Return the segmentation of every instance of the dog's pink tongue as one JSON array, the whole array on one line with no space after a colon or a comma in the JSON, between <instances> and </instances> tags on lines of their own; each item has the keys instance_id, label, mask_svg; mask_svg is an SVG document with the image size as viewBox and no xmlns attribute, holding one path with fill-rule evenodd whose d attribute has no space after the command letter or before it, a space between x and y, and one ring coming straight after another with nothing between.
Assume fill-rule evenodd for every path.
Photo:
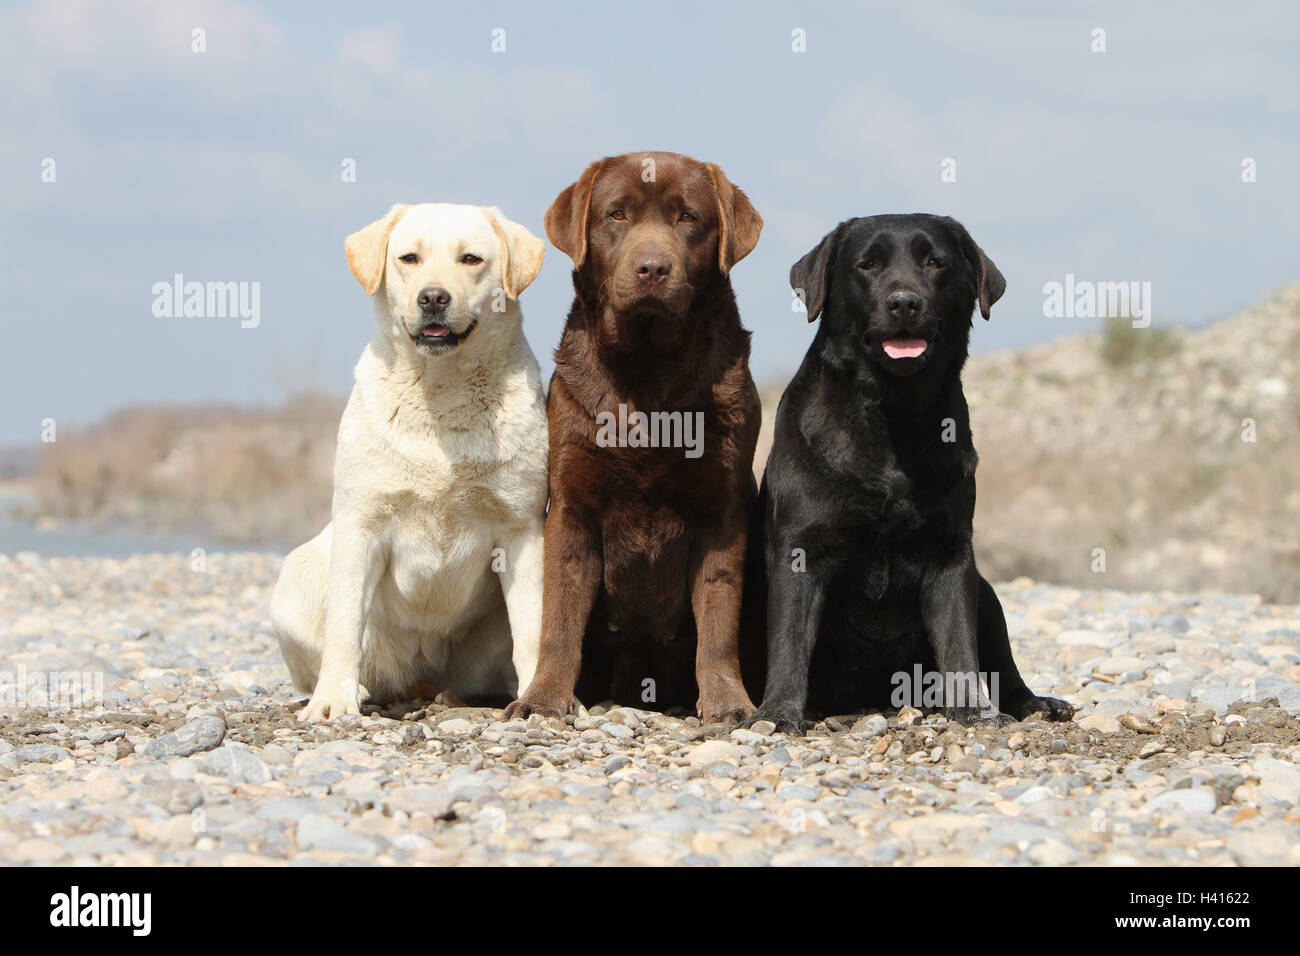
<instances>
[{"instance_id":1,"label":"dog's pink tongue","mask_svg":"<svg viewBox=\"0 0 1300 956\"><path fill-rule=\"evenodd\" d=\"M882 342L882 347L888 356L895 359L920 357L926 351L927 345L925 339L913 338L895 338Z\"/></svg>"}]
</instances>

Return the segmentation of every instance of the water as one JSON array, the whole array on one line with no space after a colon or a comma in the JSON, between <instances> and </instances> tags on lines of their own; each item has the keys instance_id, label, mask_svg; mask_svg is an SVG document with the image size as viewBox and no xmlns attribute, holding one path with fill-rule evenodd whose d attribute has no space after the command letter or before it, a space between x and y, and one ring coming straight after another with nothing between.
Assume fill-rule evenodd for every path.
<instances>
[{"instance_id":1,"label":"water","mask_svg":"<svg viewBox=\"0 0 1300 956\"><path fill-rule=\"evenodd\" d=\"M62 522L51 527L38 526L31 521L13 516L13 509L20 508L29 512L36 504L34 497L23 491L0 489L0 554L12 555L26 550L47 557L122 557L143 553L191 553L196 547L211 552L257 550L284 550L273 545L260 546L249 544L232 545L228 542L216 540L200 532L186 533L154 534L126 525L97 526L85 521Z\"/></svg>"}]
</instances>

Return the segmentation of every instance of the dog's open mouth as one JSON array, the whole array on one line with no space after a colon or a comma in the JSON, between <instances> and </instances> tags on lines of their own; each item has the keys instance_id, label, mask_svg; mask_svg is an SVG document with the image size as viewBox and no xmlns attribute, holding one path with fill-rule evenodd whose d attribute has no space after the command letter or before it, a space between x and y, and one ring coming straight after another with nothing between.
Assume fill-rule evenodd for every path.
<instances>
[{"instance_id":1,"label":"dog's open mouth","mask_svg":"<svg viewBox=\"0 0 1300 956\"><path fill-rule=\"evenodd\" d=\"M929 349L926 339L905 337L897 337L882 341L881 346L886 355L892 359L912 359L921 357Z\"/></svg>"},{"instance_id":2,"label":"dog's open mouth","mask_svg":"<svg viewBox=\"0 0 1300 956\"><path fill-rule=\"evenodd\" d=\"M419 331L412 336L413 341L419 346L434 351L445 351L453 348L468 338L479 323L476 319L460 333L455 332L447 325L437 322L430 322L421 327Z\"/></svg>"}]
</instances>

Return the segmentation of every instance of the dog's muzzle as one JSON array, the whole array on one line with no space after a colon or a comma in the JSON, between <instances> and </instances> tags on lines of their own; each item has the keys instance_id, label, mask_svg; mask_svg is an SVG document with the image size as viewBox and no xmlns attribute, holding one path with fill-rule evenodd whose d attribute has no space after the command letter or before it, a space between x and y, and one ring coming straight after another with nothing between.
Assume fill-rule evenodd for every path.
<instances>
[{"instance_id":1,"label":"dog's muzzle","mask_svg":"<svg viewBox=\"0 0 1300 956\"><path fill-rule=\"evenodd\" d=\"M454 332L448 325L436 321L426 322L411 338L418 348L433 353L450 351L468 338L478 325L478 319L474 319L462 332Z\"/></svg>"}]
</instances>

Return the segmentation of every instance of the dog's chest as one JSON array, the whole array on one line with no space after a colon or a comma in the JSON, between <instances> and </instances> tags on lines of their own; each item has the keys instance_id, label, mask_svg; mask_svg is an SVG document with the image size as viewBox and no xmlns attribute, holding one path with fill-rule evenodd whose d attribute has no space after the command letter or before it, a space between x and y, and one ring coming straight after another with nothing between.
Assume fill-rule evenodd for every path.
<instances>
[{"instance_id":1,"label":"dog's chest","mask_svg":"<svg viewBox=\"0 0 1300 956\"><path fill-rule=\"evenodd\" d=\"M870 471L864 474L852 498L850 523L857 528L858 557L851 563L868 596L874 600L919 577L922 569L969 542L974 505L973 452L970 457L958 447L918 456L900 456L891 452L878 455Z\"/></svg>"},{"instance_id":2,"label":"dog's chest","mask_svg":"<svg viewBox=\"0 0 1300 956\"><path fill-rule=\"evenodd\" d=\"M406 603L424 606L430 603L452 606L468 602L491 576L496 541L490 526L472 518L479 506L471 493L458 501L433 503L410 496L396 496L391 505L403 509L401 498L405 497L408 503L402 512L402 520L392 522L387 529L388 578L394 590Z\"/></svg>"},{"instance_id":3,"label":"dog's chest","mask_svg":"<svg viewBox=\"0 0 1300 956\"><path fill-rule=\"evenodd\" d=\"M648 505L634 509L614 509L607 513L602 527L605 613L610 623L621 630L640 631L674 627L687 603L691 539L686 522L680 512L670 507Z\"/></svg>"}]
</instances>

